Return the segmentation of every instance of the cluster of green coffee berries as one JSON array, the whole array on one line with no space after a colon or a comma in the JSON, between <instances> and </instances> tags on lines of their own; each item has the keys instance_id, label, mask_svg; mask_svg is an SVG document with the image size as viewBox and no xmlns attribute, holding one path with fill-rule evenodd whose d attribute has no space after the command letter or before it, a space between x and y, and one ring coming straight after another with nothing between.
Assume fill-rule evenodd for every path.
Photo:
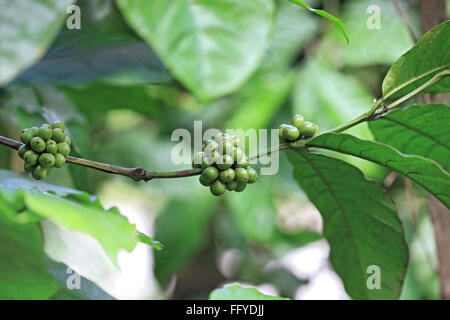
<instances>
[{"instance_id":1,"label":"cluster of green coffee berries","mask_svg":"<svg viewBox=\"0 0 450 320\"><path fill-rule=\"evenodd\" d=\"M282 140L290 142L297 141L297 140L310 138L314 136L319 133L319 127L315 124L309 121L305 121L304 116L297 114L292 118L291 124L281 124L279 128L279 135Z\"/></svg>"},{"instance_id":2,"label":"cluster of green coffee berries","mask_svg":"<svg viewBox=\"0 0 450 320\"><path fill-rule=\"evenodd\" d=\"M23 129L20 135L20 139L24 144L18 150L18 154L24 161L24 169L27 173L31 173L32 177L37 180L43 179L50 174L53 168L61 168L66 161L66 157L70 154L71 148L71 139L65 134L65 123L58 121L51 124L44 124L40 127L35 127Z\"/></svg>"},{"instance_id":3,"label":"cluster of green coffee berries","mask_svg":"<svg viewBox=\"0 0 450 320\"><path fill-rule=\"evenodd\" d=\"M239 147L241 142L238 137L220 132L211 139L207 140L203 145L202 152L198 152L194 157L193 162L193 168L199 168L203 169L199 179L201 184L210 188L211 193L216 196L224 194L226 190L232 191L241 192L245 189L247 184L253 183L257 180L258 175L255 169L249 167L249 159Z\"/></svg>"}]
</instances>

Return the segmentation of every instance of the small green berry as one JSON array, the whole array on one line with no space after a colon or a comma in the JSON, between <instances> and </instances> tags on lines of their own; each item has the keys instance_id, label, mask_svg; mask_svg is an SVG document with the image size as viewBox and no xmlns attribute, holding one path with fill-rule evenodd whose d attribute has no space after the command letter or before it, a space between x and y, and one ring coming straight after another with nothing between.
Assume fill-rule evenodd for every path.
<instances>
[{"instance_id":1,"label":"small green berry","mask_svg":"<svg viewBox=\"0 0 450 320\"><path fill-rule=\"evenodd\" d=\"M219 196L225 193L226 189L226 185L222 182L220 180L216 180L210 187L210 190L213 195L218 196Z\"/></svg>"},{"instance_id":2,"label":"small green berry","mask_svg":"<svg viewBox=\"0 0 450 320\"><path fill-rule=\"evenodd\" d=\"M232 142L228 140L224 140L219 146L219 150L221 150L223 154L233 154L235 148L233 143Z\"/></svg>"},{"instance_id":3,"label":"small green berry","mask_svg":"<svg viewBox=\"0 0 450 320\"><path fill-rule=\"evenodd\" d=\"M212 140L208 140L203 149L206 154L210 154L211 153L217 149L219 145L216 141Z\"/></svg>"},{"instance_id":4,"label":"small green berry","mask_svg":"<svg viewBox=\"0 0 450 320\"><path fill-rule=\"evenodd\" d=\"M28 173L31 173L33 170L35 166L31 165L27 163L24 163L24 171Z\"/></svg>"},{"instance_id":5,"label":"small green berry","mask_svg":"<svg viewBox=\"0 0 450 320\"><path fill-rule=\"evenodd\" d=\"M64 131L60 128L56 128L54 129L53 130L53 136L52 138L55 142L60 143L61 143L65 141L66 135Z\"/></svg>"},{"instance_id":6,"label":"small green berry","mask_svg":"<svg viewBox=\"0 0 450 320\"><path fill-rule=\"evenodd\" d=\"M235 147L239 147L240 145L240 141L239 137L235 136L233 136L233 140L232 140Z\"/></svg>"},{"instance_id":7,"label":"small green berry","mask_svg":"<svg viewBox=\"0 0 450 320\"><path fill-rule=\"evenodd\" d=\"M299 114L298 114L294 115L294 116L292 120L292 125L298 128L299 130L301 125L302 125L305 120L303 116Z\"/></svg>"},{"instance_id":8,"label":"small green berry","mask_svg":"<svg viewBox=\"0 0 450 320\"><path fill-rule=\"evenodd\" d=\"M256 182L257 178L258 178L258 174L256 170L252 168L248 168L247 170L248 174L248 183L251 184L255 182Z\"/></svg>"},{"instance_id":9,"label":"small green berry","mask_svg":"<svg viewBox=\"0 0 450 320\"><path fill-rule=\"evenodd\" d=\"M44 151L46 147L46 143L44 141L41 137L35 136L37 137L32 138L30 142L30 146L35 152L40 153Z\"/></svg>"},{"instance_id":10,"label":"small green berry","mask_svg":"<svg viewBox=\"0 0 450 320\"><path fill-rule=\"evenodd\" d=\"M240 161L245 155L242 150L238 149L240 148L235 147L233 150L233 159L235 163L236 161L236 163Z\"/></svg>"},{"instance_id":11,"label":"small green berry","mask_svg":"<svg viewBox=\"0 0 450 320\"><path fill-rule=\"evenodd\" d=\"M65 163L66 162L66 158L61 154L60 153L56 153L54 157L55 157L55 162L54 166L57 168L61 168Z\"/></svg>"},{"instance_id":12,"label":"small green berry","mask_svg":"<svg viewBox=\"0 0 450 320\"><path fill-rule=\"evenodd\" d=\"M319 131L319 129L317 125L311 122L307 121L306 121L301 125L300 130L300 132L303 137L308 138L312 137L318 133Z\"/></svg>"},{"instance_id":13,"label":"small green berry","mask_svg":"<svg viewBox=\"0 0 450 320\"><path fill-rule=\"evenodd\" d=\"M202 170L203 169L205 169L213 165L213 160L208 157L203 157L201 165Z\"/></svg>"},{"instance_id":14,"label":"small green berry","mask_svg":"<svg viewBox=\"0 0 450 320\"><path fill-rule=\"evenodd\" d=\"M18 156L23 159L24 159L24 154L29 150L30 150L28 146L24 144L20 146L18 150Z\"/></svg>"},{"instance_id":15,"label":"small green berry","mask_svg":"<svg viewBox=\"0 0 450 320\"><path fill-rule=\"evenodd\" d=\"M300 133L299 129L291 125L285 125L283 129L282 130L283 133L282 134L284 138L285 139L289 141L294 141L298 139L300 135Z\"/></svg>"},{"instance_id":16,"label":"small green berry","mask_svg":"<svg viewBox=\"0 0 450 320\"><path fill-rule=\"evenodd\" d=\"M227 190L232 191L236 190L236 189L238 185L239 184L235 181L232 181L226 184L226 186Z\"/></svg>"},{"instance_id":17,"label":"small green berry","mask_svg":"<svg viewBox=\"0 0 450 320\"><path fill-rule=\"evenodd\" d=\"M64 142L70 146L71 146L72 142L71 138L70 137L66 135L65 141Z\"/></svg>"},{"instance_id":18,"label":"small green berry","mask_svg":"<svg viewBox=\"0 0 450 320\"><path fill-rule=\"evenodd\" d=\"M201 166L204 154L203 152L199 152L194 155L194 157L192 163L193 168L201 168Z\"/></svg>"},{"instance_id":19,"label":"small green berry","mask_svg":"<svg viewBox=\"0 0 450 320\"><path fill-rule=\"evenodd\" d=\"M69 145L63 142L57 144L57 149L58 153L63 154L61 155L67 156L69 155L71 150Z\"/></svg>"},{"instance_id":20,"label":"small green berry","mask_svg":"<svg viewBox=\"0 0 450 320\"><path fill-rule=\"evenodd\" d=\"M53 134L52 128L47 124L45 124L41 126L38 131L38 136L42 138L44 141L49 139L52 138Z\"/></svg>"},{"instance_id":21,"label":"small green berry","mask_svg":"<svg viewBox=\"0 0 450 320\"><path fill-rule=\"evenodd\" d=\"M288 125L286 124L281 124L279 127L279 131L278 129L280 139L287 139L284 136L283 132L284 128Z\"/></svg>"},{"instance_id":22,"label":"small green berry","mask_svg":"<svg viewBox=\"0 0 450 320\"><path fill-rule=\"evenodd\" d=\"M235 176L235 173L233 169L229 168L225 170L223 170L221 171L219 177L222 182L227 183L228 183L234 180Z\"/></svg>"},{"instance_id":23,"label":"small green berry","mask_svg":"<svg viewBox=\"0 0 450 320\"><path fill-rule=\"evenodd\" d=\"M221 160L216 162L217 166L220 170L225 170L231 167L233 163L233 159L229 154L225 154L219 159Z\"/></svg>"},{"instance_id":24,"label":"small green berry","mask_svg":"<svg viewBox=\"0 0 450 320\"><path fill-rule=\"evenodd\" d=\"M200 175L200 176L199 180L202 185L205 186L209 186L214 182L210 182L206 181L203 175Z\"/></svg>"},{"instance_id":25,"label":"small green berry","mask_svg":"<svg viewBox=\"0 0 450 320\"><path fill-rule=\"evenodd\" d=\"M27 164L32 165L34 165L38 163L38 161L39 155L32 150L29 150L24 153L24 160Z\"/></svg>"},{"instance_id":26,"label":"small green berry","mask_svg":"<svg viewBox=\"0 0 450 320\"><path fill-rule=\"evenodd\" d=\"M46 168L53 167L55 164L55 158L53 154L47 153L42 153L39 157L39 163L42 167Z\"/></svg>"},{"instance_id":27,"label":"small green berry","mask_svg":"<svg viewBox=\"0 0 450 320\"><path fill-rule=\"evenodd\" d=\"M40 180L46 177L47 173L47 168L42 167L42 166L39 165L33 169L32 173L32 177L37 180Z\"/></svg>"},{"instance_id":28,"label":"small green berry","mask_svg":"<svg viewBox=\"0 0 450 320\"><path fill-rule=\"evenodd\" d=\"M20 140L25 144L29 144L32 139L33 139L34 135L33 131L30 129L23 129L21 132L20 136Z\"/></svg>"},{"instance_id":29,"label":"small green berry","mask_svg":"<svg viewBox=\"0 0 450 320\"><path fill-rule=\"evenodd\" d=\"M231 141L233 140L232 136L226 133L219 132L215 137L215 141L220 144L225 141Z\"/></svg>"},{"instance_id":30,"label":"small green berry","mask_svg":"<svg viewBox=\"0 0 450 320\"><path fill-rule=\"evenodd\" d=\"M249 166L249 161L248 156L247 158L244 154L244 157L240 160L236 162L236 168L248 168Z\"/></svg>"},{"instance_id":31,"label":"small green berry","mask_svg":"<svg viewBox=\"0 0 450 320\"><path fill-rule=\"evenodd\" d=\"M34 136L37 136L40 128L38 127L33 127L29 129L32 130Z\"/></svg>"},{"instance_id":32,"label":"small green berry","mask_svg":"<svg viewBox=\"0 0 450 320\"><path fill-rule=\"evenodd\" d=\"M203 180L210 183L218 179L219 175L219 172L217 168L213 167L209 167L205 169L204 169L201 175L204 177Z\"/></svg>"},{"instance_id":33,"label":"small green berry","mask_svg":"<svg viewBox=\"0 0 450 320\"><path fill-rule=\"evenodd\" d=\"M235 180L239 183L247 183L249 179L249 177L247 169L243 168L237 168L235 171Z\"/></svg>"},{"instance_id":34,"label":"small green berry","mask_svg":"<svg viewBox=\"0 0 450 320\"><path fill-rule=\"evenodd\" d=\"M237 192L241 192L246 188L247 184L248 183L243 182L239 182L238 184L237 182L237 186L234 191Z\"/></svg>"},{"instance_id":35,"label":"small green berry","mask_svg":"<svg viewBox=\"0 0 450 320\"><path fill-rule=\"evenodd\" d=\"M50 139L46 141L46 147L45 151L48 153L52 154L56 154L58 150L57 148L57 144L54 140Z\"/></svg>"},{"instance_id":36,"label":"small green berry","mask_svg":"<svg viewBox=\"0 0 450 320\"><path fill-rule=\"evenodd\" d=\"M57 121L51 124L51 128L54 129L59 128L64 131L65 130L65 126L64 122L61 121Z\"/></svg>"}]
</instances>

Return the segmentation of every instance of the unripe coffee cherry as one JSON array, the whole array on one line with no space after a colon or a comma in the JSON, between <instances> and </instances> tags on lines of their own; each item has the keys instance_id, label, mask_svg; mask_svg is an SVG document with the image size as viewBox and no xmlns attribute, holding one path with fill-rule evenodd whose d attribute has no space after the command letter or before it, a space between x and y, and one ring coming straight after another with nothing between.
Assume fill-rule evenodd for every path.
<instances>
[{"instance_id":1,"label":"unripe coffee cherry","mask_svg":"<svg viewBox=\"0 0 450 320\"><path fill-rule=\"evenodd\" d=\"M225 183L228 183L234 180L235 176L235 173L233 169L229 168L225 170L222 170L219 175L220 180Z\"/></svg>"},{"instance_id":2,"label":"unripe coffee cherry","mask_svg":"<svg viewBox=\"0 0 450 320\"><path fill-rule=\"evenodd\" d=\"M230 191L234 191L237 188L238 184L236 181L232 181L226 184L226 189Z\"/></svg>"},{"instance_id":3,"label":"unripe coffee cherry","mask_svg":"<svg viewBox=\"0 0 450 320\"><path fill-rule=\"evenodd\" d=\"M55 162L54 166L57 168L61 168L65 163L66 162L66 158L61 154L60 153L56 153L54 157L55 157Z\"/></svg>"},{"instance_id":4,"label":"unripe coffee cherry","mask_svg":"<svg viewBox=\"0 0 450 320\"><path fill-rule=\"evenodd\" d=\"M222 156L221 156L219 160L217 162L216 160L217 167L221 170L225 170L231 167L233 163L233 160L230 155L226 154Z\"/></svg>"},{"instance_id":5,"label":"unripe coffee cherry","mask_svg":"<svg viewBox=\"0 0 450 320\"><path fill-rule=\"evenodd\" d=\"M204 156L204 153L202 152L197 152L194 156L192 163L193 168L201 168L202 161Z\"/></svg>"},{"instance_id":6,"label":"unripe coffee cherry","mask_svg":"<svg viewBox=\"0 0 450 320\"><path fill-rule=\"evenodd\" d=\"M27 163L24 163L24 171L28 173L31 173L33 171L34 167L34 166Z\"/></svg>"},{"instance_id":7,"label":"unripe coffee cherry","mask_svg":"<svg viewBox=\"0 0 450 320\"><path fill-rule=\"evenodd\" d=\"M64 142L70 146L71 146L72 141L70 137L66 135L66 137L64 141Z\"/></svg>"},{"instance_id":8,"label":"unripe coffee cherry","mask_svg":"<svg viewBox=\"0 0 450 320\"><path fill-rule=\"evenodd\" d=\"M235 147L233 150L233 159L235 163L236 161L236 163L240 161L245 155L244 154L240 149Z\"/></svg>"},{"instance_id":9,"label":"unripe coffee cherry","mask_svg":"<svg viewBox=\"0 0 450 320\"><path fill-rule=\"evenodd\" d=\"M248 183L242 182L238 182L236 187L234 191L239 192L241 192L246 188L247 184Z\"/></svg>"},{"instance_id":10,"label":"unripe coffee cherry","mask_svg":"<svg viewBox=\"0 0 450 320\"><path fill-rule=\"evenodd\" d=\"M283 133L284 128L288 125L286 124L281 124L279 127L279 131L278 129L280 139L287 139L284 136L284 131Z\"/></svg>"},{"instance_id":11,"label":"unripe coffee cherry","mask_svg":"<svg viewBox=\"0 0 450 320\"><path fill-rule=\"evenodd\" d=\"M307 121L306 121L301 125L300 130L300 132L303 137L308 138L312 137L319 132L317 125L314 124L314 123Z\"/></svg>"},{"instance_id":12,"label":"unripe coffee cherry","mask_svg":"<svg viewBox=\"0 0 450 320\"><path fill-rule=\"evenodd\" d=\"M32 130L30 129L23 129L21 132L20 136L20 140L25 144L29 144L31 140L34 136L34 134Z\"/></svg>"},{"instance_id":13,"label":"unripe coffee cherry","mask_svg":"<svg viewBox=\"0 0 450 320\"><path fill-rule=\"evenodd\" d=\"M249 166L249 161L248 156L247 158L244 154L244 157L240 160L236 162L236 168L248 168Z\"/></svg>"},{"instance_id":14,"label":"unripe coffee cherry","mask_svg":"<svg viewBox=\"0 0 450 320\"><path fill-rule=\"evenodd\" d=\"M39 127L33 127L29 129L33 132L34 137L35 136L37 136L39 131Z\"/></svg>"},{"instance_id":15,"label":"unripe coffee cherry","mask_svg":"<svg viewBox=\"0 0 450 320\"><path fill-rule=\"evenodd\" d=\"M24 144L20 146L18 150L18 156L23 159L24 159L24 154L29 150L30 150L27 145Z\"/></svg>"},{"instance_id":16,"label":"unripe coffee cherry","mask_svg":"<svg viewBox=\"0 0 450 320\"><path fill-rule=\"evenodd\" d=\"M234 146L238 148L240 145L240 141L239 137L238 137L234 135L233 137L233 141L232 139Z\"/></svg>"},{"instance_id":17,"label":"unripe coffee cherry","mask_svg":"<svg viewBox=\"0 0 450 320\"><path fill-rule=\"evenodd\" d=\"M220 180L216 180L210 187L210 190L213 195L218 196L219 196L225 193L226 189L226 185L222 182Z\"/></svg>"},{"instance_id":18,"label":"unripe coffee cherry","mask_svg":"<svg viewBox=\"0 0 450 320\"><path fill-rule=\"evenodd\" d=\"M32 171L32 177L37 180L39 180L45 178L47 174L47 168L41 167L43 166L37 165Z\"/></svg>"},{"instance_id":19,"label":"unripe coffee cherry","mask_svg":"<svg viewBox=\"0 0 450 320\"><path fill-rule=\"evenodd\" d=\"M258 175L255 169L251 168L249 168L247 169L248 175L248 183L251 184L255 182L256 182L256 181L258 177Z\"/></svg>"},{"instance_id":20,"label":"unripe coffee cherry","mask_svg":"<svg viewBox=\"0 0 450 320\"><path fill-rule=\"evenodd\" d=\"M32 150L29 150L24 153L24 160L27 164L32 165L36 165L38 162L39 155Z\"/></svg>"},{"instance_id":21,"label":"unripe coffee cherry","mask_svg":"<svg viewBox=\"0 0 450 320\"><path fill-rule=\"evenodd\" d=\"M38 136L42 138L45 141L53 137L53 132L51 126L47 124L45 124L41 126L38 131Z\"/></svg>"},{"instance_id":22,"label":"unripe coffee cherry","mask_svg":"<svg viewBox=\"0 0 450 320\"><path fill-rule=\"evenodd\" d=\"M299 130L300 128L300 127L305 120L303 116L299 114L298 114L294 115L294 116L292 120L292 125L298 128Z\"/></svg>"},{"instance_id":23,"label":"unripe coffee cherry","mask_svg":"<svg viewBox=\"0 0 450 320\"><path fill-rule=\"evenodd\" d=\"M209 167L213 164L213 160L211 158L204 156L202 160L201 167L203 169L205 169Z\"/></svg>"},{"instance_id":24,"label":"unripe coffee cherry","mask_svg":"<svg viewBox=\"0 0 450 320\"><path fill-rule=\"evenodd\" d=\"M38 153L40 153L44 151L46 147L46 144L42 138L37 136L31 139L30 144L31 149Z\"/></svg>"},{"instance_id":25,"label":"unripe coffee cherry","mask_svg":"<svg viewBox=\"0 0 450 320\"><path fill-rule=\"evenodd\" d=\"M209 167L205 169L204 169L201 175L204 177L203 180L210 183L218 179L219 175L219 172L217 168L213 167Z\"/></svg>"},{"instance_id":26,"label":"unripe coffee cherry","mask_svg":"<svg viewBox=\"0 0 450 320\"><path fill-rule=\"evenodd\" d=\"M205 186L209 186L214 182L211 182L205 181L205 179L203 175L200 175L200 176L199 180L202 185Z\"/></svg>"},{"instance_id":27,"label":"unripe coffee cherry","mask_svg":"<svg viewBox=\"0 0 450 320\"><path fill-rule=\"evenodd\" d=\"M69 155L71 150L69 145L63 142L62 143L58 143L57 146L58 153L63 154L61 155L67 156Z\"/></svg>"},{"instance_id":28,"label":"unripe coffee cherry","mask_svg":"<svg viewBox=\"0 0 450 320\"><path fill-rule=\"evenodd\" d=\"M235 148L233 143L232 142L228 140L224 140L219 146L219 150L221 150L223 154L233 154Z\"/></svg>"},{"instance_id":29,"label":"unripe coffee cherry","mask_svg":"<svg viewBox=\"0 0 450 320\"><path fill-rule=\"evenodd\" d=\"M237 168L235 171L235 180L239 183L247 183L249 178L247 169L243 168Z\"/></svg>"},{"instance_id":30,"label":"unripe coffee cherry","mask_svg":"<svg viewBox=\"0 0 450 320\"><path fill-rule=\"evenodd\" d=\"M55 164L55 156L49 153L42 153L39 157L39 163L42 167L46 168L53 167Z\"/></svg>"},{"instance_id":31,"label":"unripe coffee cherry","mask_svg":"<svg viewBox=\"0 0 450 320\"><path fill-rule=\"evenodd\" d=\"M57 148L57 144L54 140L50 139L46 141L46 148L45 150L47 153L56 154L58 150Z\"/></svg>"},{"instance_id":32,"label":"unripe coffee cherry","mask_svg":"<svg viewBox=\"0 0 450 320\"><path fill-rule=\"evenodd\" d=\"M60 121L57 121L51 124L52 129L60 128L60 129L64 131L65 130L65 126L64 122Z\"/></svg>"},{"instance_id":33,"label":"unripe coffee cherry","mask_svg":"<svg viewBox=\"0 0 450 320\"><path fill-rule=\"evenodd\" d=\"M56 128L54 129L53 130L53 134L52 138L55 142L60 143L64 142L66 137L66 135L64 131L60 128Z\"/></svg>"},{"instance_id":34,"label":"unripe coffee cherry","mask_svg":"<svg viewBox=\"0 0 450 320\"><path fill-rule=\"evenodd\" d=\"M210 154L214 151L219 147L219 145L216 141L212 140L208 140L206 145L205 143L204 149L205 154Z\"/></svg>"},{"instance_id":35,"label":"unripe coffee cherry","mask_svg":"<svg viewBox=\"0 0 450 320\"><path fill-rule=\"evenodd\" d=\"M284 138L285 139L289 141L294 141L298 139L300 135L300 133L299 129L291 125L285 125L282 130L282 134Z\"/></svg>"}]
</instances>

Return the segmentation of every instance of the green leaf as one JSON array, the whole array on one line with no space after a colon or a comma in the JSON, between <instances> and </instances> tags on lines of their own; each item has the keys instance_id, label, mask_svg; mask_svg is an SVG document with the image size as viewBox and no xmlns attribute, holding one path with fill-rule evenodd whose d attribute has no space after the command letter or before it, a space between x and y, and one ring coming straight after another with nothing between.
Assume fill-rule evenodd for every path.
<instances>
[{"instance_id":1,"label":"green leaf","mask_svg":"<svg viewBox=\"0 0 450 320\"><path fill-rule=\"evenodd\" d=\"M294 178L306 193L311 201L319 210L323 218L323 233L330 246L330 260L335 270L343 280L345 289L350 296L355 299L397 299L400 294L408 260L408 249L404 239L402 226L396 212L394 203L384 194L379 185L372 181L367 180L358 169L343 161L318 154L301 151L297 153L289 150L288 159L294 167ZM378 266L381 273L380 289L369 289L367 284L371 275L369 266Z\"/></svg>"},{"instance_id":2,"label":"green leaf","mask_svg":"<svg viewBox=\"0 0 450 320\"><path fill-rule=\"evenodd\" d=\"M347 43L349 43L349 39L344 27L341 21L337 18L323 10L314 9L310 7L302 1L296 0L289 0L289 1L310 11L327 19L333 23L334 23L336 27L338 27L341 31L346 40Z\"/></svg>"},{"instance_id":3,"label":"green leaf","mask_svg":"<svg viewBox=\"0 0 450 320\"><path fill-rule=\"evenodd\" d=\"M43 244L41 232L38 225L34 223L25 224L21 224L13 222L3 214L6 212L2 209L0 213L0 300L15 299L49 299L58 289L58 285L53 277L47 269L44 253L42 249ZM0 206L3 201L0 197Z\"/></svg>"},{"instance_id":4,"label":"green leaf","mask_svg":"<svg viewBox=\"0 0 450 320\"><path fill-rule=\"evenodd\" d=\"M399 58L389 70L383 82L382 89L384 99L403 96L412 91L427 81L439 72L450 68L450 56L448 53L450 49L450 21L446 21L429 31L419 39L417 43L414 47ZM446 92L450 91L450 77L442 79L422 92L426 93L433 93Z\"/></svg>"},{"instance_id":5,"label":"green leaf","mask_svg":"<svg viewBox=\"0 0 450 320\"><path fill-rule=\"evenodd\" d=\"M347 154L371 161L387 167L400 173L419 184L434 195L448 207L450 207L450 196L448 192L450 189L450 174L434 161L422 157L403 154L391 146L372 141L362 140L356 137L345 134L323 134L308 142L308 146L331 150Z\"/></svg>"},{"instance_id":6,"label":"green leaf","mask_svg":"<svg viewBox=\"0 0 450 320\"><path fill-rule=\"evenodd\" d=\"M115 0L129 25L151 45L174 76L199 98L206 100L227 94L239 87L257 67L261 59L269 35L274 7L271 0L255 0L251 1L229 0L216 1L202 0L189 1L185 0L175 0L171 1L159 0L148 1L144 0Z\"/></svg>"},{"instance_id":7,"label":"green leaf","mask_svg":"<svg viewBox=\"0 0 450 320\"><path fill-rule=\"evenodd\" d=\"M59 1L45 0L17 0L12 2L7 0L0 0L0 28L2 31L0 34L0 41L2 45L0 49L0 87L5 85L12 80L21 72L32 64L41 57L56 35L63 22L67 7L75 1L71 0L63 0Z\"/></svg>"},{"instance_id":8,"label":"green leaf","mask_svg":"<svg viewBox=\"0 0 450 320\"><path fill-rule=\"evenodd\" d=\"M284 298L276 296L267 295L262 293L253 287L243 287L237 283L235 283L226 285L222 288L213 290L210 294L209 300L291 300L288 298Z\"/></svg>"},{"instance_id":9,"label":"green leaf","mask_svg":"<svg viewBox=\"0 0 450 320\"><path fill-rule=\"evenodd\" d=\"M450 129L448 124L450 123L450 110L448 106L441 104L430 104L428 105L413 105L405 109L391 112L374 121L369 122L369 126L376 140L383 143L391 145L403 153L422 156L436 161L448 172L450 172Z\"/></svg>"},{"instance_id":10,"label":"green leaf","mask_svg":"<svg viewBox=\"0 0 450 320\"><path fill-rule=\"evenodd\" d=\"M158 84L171 82L172 79L162 63L150 47L142 40L137 37L124 22L112 0L79 0L76 4L80 7L81 15L81 30L70 30L63 28L46 55L37 64L20 76L17 82L63 84L84 83L96 80L118 85L128 85L152 83Z\"/></svg>"}]
</instances>

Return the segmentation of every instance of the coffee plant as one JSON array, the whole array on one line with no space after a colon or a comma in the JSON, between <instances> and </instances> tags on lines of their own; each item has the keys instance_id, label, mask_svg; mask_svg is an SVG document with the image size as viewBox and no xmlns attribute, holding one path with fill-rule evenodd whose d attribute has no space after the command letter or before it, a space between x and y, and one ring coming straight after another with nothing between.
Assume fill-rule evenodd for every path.
<instances>
[{"instance_id":1,"label":"coffee plant","mask_svg":"<svg viewBox=\"0 0 450 320\"><path fill-rule=\"evenodd\" d=\"M233 280L257 284L272 283L282 296L294 297L293 290L303 284L287 267L268 272L265 265L290 251L325 239L329 247L329 263L341 280L347 296L358 299L438 298L438 281L444 298L450 275L435 270L425 281L416 275L418 269L438 258L418 260L414 252L423 220L430 221L423 203L430 201L430 215L437 205L444 214L450 214L450 115L447 96L450 91L450 20L428 29L411 45L418 22L405 23L398 10L420 10L407 0L399 7L388 1L338 1L343 7L334 15L314 7L328 8L325 1L313 1L311 5L295 0L210 1L122 0L73 1L27 0L9 2L0 0L0 28L9 31L1 34L0 63L0 145L0 299L60 299L165 298L164 290L175 273L179 275L175 298L193 297L194 293L183 291L183 284L205 277L200 297L214 299L282 299L235 283L218 289L222 282ZM171 162L175 128L192 128L193 120L203 120L203 129L222 128L213 137L201 141L201 148L192 154L190 165ZM121 292L111 279L121 278L124 261L145 246L145 283ZM277 141L253 154L244 137L227 133L227 129L277 129ZM280 207L295 207L300 213L319 211L323 227L317 231L282 221ZM208 257L220 255L219 250L239 251L240 270L220 277ZM366 9L373 2L381 8L381 30L369 30ZM263 157L280 157L280 169L276 175L263 175ZM80 275L84 288L71 291L67 284L66 267ZM441 263L450 252L437 243ZM155 249L155 268L149 252L148 247ZM129 212L144 212L140 217Z\"/></svg>"}]
</instances>

